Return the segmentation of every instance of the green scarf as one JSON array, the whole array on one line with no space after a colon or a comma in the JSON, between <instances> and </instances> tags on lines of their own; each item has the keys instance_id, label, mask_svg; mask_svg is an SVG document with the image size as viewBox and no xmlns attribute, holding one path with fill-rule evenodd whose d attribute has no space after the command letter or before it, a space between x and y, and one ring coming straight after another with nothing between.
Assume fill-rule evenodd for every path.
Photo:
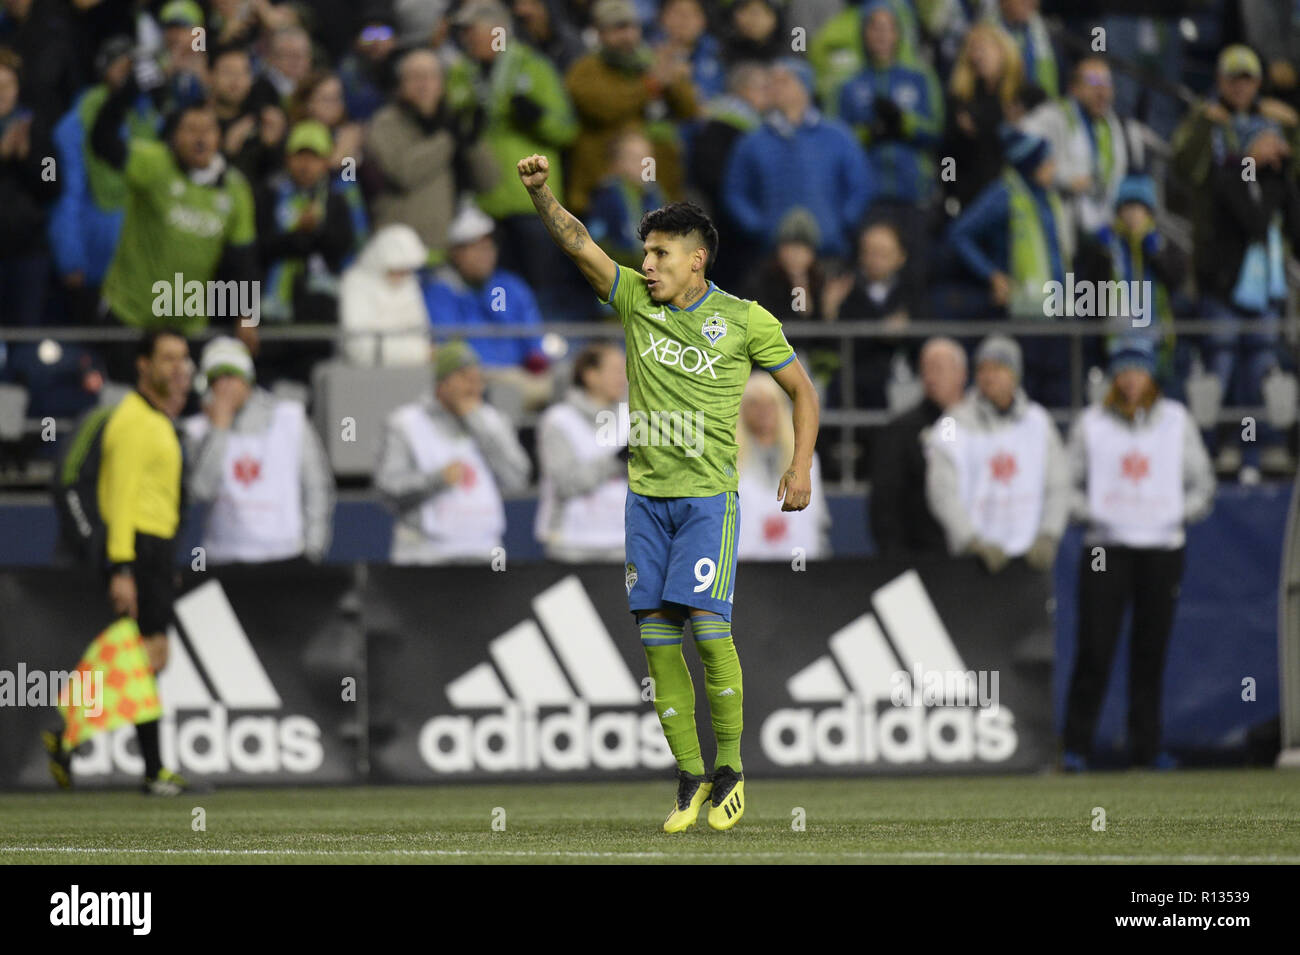
<instances>
[{"instance_id":1,"label":"green scarf","mask_svg":"<svg viewBox=\"0 0 1300 955\"><path fill-rule=\"evenodd\" d=\"M1008 167L1002 176L1009 193L1009 248L1011 293L1008 311L1013 318L1044 318L1044 285L1053 279L1047 237L1031 191L1020 174ZM1054 216L1063 268L1069 269L1065 247L1061 239L1063 211L1059 198L1053 190L1047 190L1048 202Z\"/></svg>"}]
</instances>

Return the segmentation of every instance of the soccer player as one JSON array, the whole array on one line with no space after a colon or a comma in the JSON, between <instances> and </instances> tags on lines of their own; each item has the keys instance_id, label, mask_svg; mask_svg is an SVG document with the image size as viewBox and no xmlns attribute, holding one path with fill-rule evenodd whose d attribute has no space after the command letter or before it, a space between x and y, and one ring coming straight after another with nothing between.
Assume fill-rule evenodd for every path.
<instances>
[{"instance_id":1,"label":"soccer player","mask_svg":"<svg viewBox=\"0 0 1300 955\"><path fill-rule=\"evenodd\" d=\"M517 162L517 171L551 236L578 267L602 301L618 311L625 330L630 413L629 486L625 507L625 582L631 612L636 615L663 731L678 765L676 801L663 830L680 833L694 824L706 800L711 801L707 823L716 830L731 829L745 811L740 744L742 725L742 674L731 631L738 524L736 428L741 397L754 363L770 372L793 401L795 444L792 460L776 488L784 510L804 510L811 496L811 465L819 418L818 400L812 383L785 338L778 320L759 304L723 292L705 277L717 254L718 234L710 219L691 203L672 203L644 215L637 230L645 251L641 273L612 261L591 238L582 223L560 205L547 185L549 159L536 153ZM695 691L681 647L686 616L705 670L706 694L716 741L715 770L706 777L694 718Z\"/></svg>"}]
</instances>

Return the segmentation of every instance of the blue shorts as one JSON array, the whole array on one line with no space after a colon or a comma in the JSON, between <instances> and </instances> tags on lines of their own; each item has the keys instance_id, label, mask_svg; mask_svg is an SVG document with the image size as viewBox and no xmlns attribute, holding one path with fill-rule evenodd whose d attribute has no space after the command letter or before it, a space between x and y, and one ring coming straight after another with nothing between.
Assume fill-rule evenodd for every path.
<instances>
[{"instance_id":1,"label":"blue shorts","mask_svg":"<svg viewBox=\"0 0 1300 955\"><path fill-rule=\"evenodd\" d=\"M709 611L731 620L737 541L740 517L738 494L732 490L707 497L660 498L644 496L628 490L625 506L625 579L630 611L653 610L669 604Z\"/></svg>"}]
</instances>

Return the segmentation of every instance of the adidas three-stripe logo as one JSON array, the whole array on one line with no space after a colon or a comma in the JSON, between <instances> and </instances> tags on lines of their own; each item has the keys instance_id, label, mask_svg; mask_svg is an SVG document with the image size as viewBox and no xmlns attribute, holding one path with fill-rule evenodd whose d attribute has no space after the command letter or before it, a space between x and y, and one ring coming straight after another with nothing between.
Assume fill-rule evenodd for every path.
<instances>
[{"instance_id":1,"label":"adidas three-stripe logo","mask_svg":"<svg viewBox=\"0 0 1300 955\"><path fill-rule=\"evenodd\" d=\"M482 662L446 685L447 697L456 708L498 708L512 702L535 706L561 706L580 700L594 705L635 706L641 702L638 685L577 576L570 576L546 589L533 600L533 608L541 626L530 618L512 627L488 643L491 662Z\"/></svg>"},{"instance_id":2,"label":"adidas three-stripe logo","mask_svg":"<svg viewBox=\"0 0 1300 955\"><path fill-rule=\"evenodd\" d=\"M218 581L210 580L174 601L175 616L189 641L182 641L175 626L169 628L169 664L158 677L159 693L168 709L205 709L217 702L233 709L282 709L283 703ZM191 658L187 643L195 654Z\"/></svg>"},{"instance_id":3,"label":"adidas three-stripe logo","mask_svg":"<svg viewBox=\"0 0 1300 955\"><path fill-rule=\"evenodd\" d=\"M326 763L326 749L320 725L310 717L295 711L294 699L283 701L219 581L210 579L174 601L175 624L169 627L169 660L157 680L164 711L160 726L160 741L164 762L205 776L231 773L254 777L270 773L313 775ZM79 775L106 776L115 773L139 774L144 766L119 743L123 733L131 734L130 726L93 738L88 751L73 764Z\"/></svg>"},{"instance_id":4,"label":"adidas three-stripe logo","mask_svg":"<svg viewBox=\"0 0 1300 955\"><path fill-rule=\"evenodd\" d=\"M764 755L780 766L877 764L913 764L930 760L940 763L1001 763L1015 755L1019 743L1014 714L1006 705L982 706L972 697L967 705L893 705L894 677L922 673L960 674L965 688L975 683L916 571L909 570L875 590L870 601L872 608L836 631L828 639L829 652L808 664L785 681L788 693L798 706L775 709L764 718L759 735Z\"/></svg>"},{"instance_id":5,"label":"adidas three-stripe logo","mask_svg":"<svg viewBox=\"0 0 1300 955\"><path fill-rule=\"evenodd\" d=\"M871 597L877 615L864 614L831 635L828 641L830 654L822 656L789 678L787 688L792 698L800 702L838 702L850 694L867 703L891 697L893 673L919 666L934 670L964 671L966 667L916 572L910 570L880 588ZM893 637L897 653L891 648L885 630Z\"/></svg>"},{"instance_id":6,"label":"adidas three-stripe logo","mask_svg":"<svg viewBox=\"0 0 1300 955\"><path fill-rule=\"evenodd\" d=\"M660 713L644 707L641 689L578 577L571 575L547 587L531 599L533 614L488 642L489 658L444 684L447 699L456 711L477 710L479 714L447 713L432 715L421 727L417 744L421 759L435 773L491 772L603 770L663 769L676 764L660 726ZM671 706L663 717L678 715Z\"/></svg>"},{"instance_id":7,"label":"adidas three-stripe logo","mask_svg":"<svg viewBox=\"0 0 1300 955\"><path fill-rule=\"evenodd\" d=\"M735 547L735 519L739 495L735 492L726 492L723 526L723 533L716 564L715 578L710 593L711 597L718 600L731 600L732 563Z\"/></svg>"}]
</instances>

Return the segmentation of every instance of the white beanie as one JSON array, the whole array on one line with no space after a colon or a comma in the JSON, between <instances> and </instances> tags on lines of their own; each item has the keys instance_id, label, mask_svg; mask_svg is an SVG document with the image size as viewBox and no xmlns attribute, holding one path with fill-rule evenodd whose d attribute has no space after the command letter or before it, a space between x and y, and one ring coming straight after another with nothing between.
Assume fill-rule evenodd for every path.
<instances>
[{"instance_id":1,"label":"white beanie","mask_svg":"<svg viewBox=\"0 0 1300 955\"><path fill-rule=\"evenodd\" d=\"M205 380L204 387L220 374L238 374L251 384L255 378L252 358L243 342L229 336L220 336L213 339L205 346L201 357L200 370Z\"/></svg>"},{"instance_id":2,"label":"white beanie","mask_svg":"<svg viewBox=\"0 0 1300 955\"><path fill-rule=\"evenodd\" d=\"M461 207L448 229L448 246L455 246L469 243L491 234L495 227L495 221L473 204L467 201Z\"/></svg>"}]
</instances>

